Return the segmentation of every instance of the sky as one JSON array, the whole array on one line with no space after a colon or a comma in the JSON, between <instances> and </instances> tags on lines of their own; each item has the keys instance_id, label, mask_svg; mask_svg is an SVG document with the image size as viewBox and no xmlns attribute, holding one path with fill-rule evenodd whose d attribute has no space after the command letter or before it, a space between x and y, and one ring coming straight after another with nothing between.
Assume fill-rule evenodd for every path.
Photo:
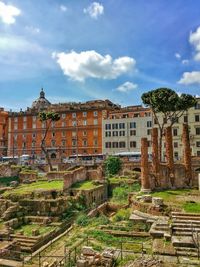
<instances>
[{"instance_id":1,"label":"sky","mask_svg":"<svg viewBox=\"0 0 200 267\"><path fill-rule=\"evenodd\" d=\"M200 0L104 0L100 1L78 0L0 0L0 105L6 109L16 110L25 109L39 96L40 90L43 86L47 99L53 103L76 101L80 102L97 99L108 99L123 106L141 104L141 97L142 93L156 88L165 87L173 89L180 93L187 93L200 96Z\"/></svg>"}]
</instances>

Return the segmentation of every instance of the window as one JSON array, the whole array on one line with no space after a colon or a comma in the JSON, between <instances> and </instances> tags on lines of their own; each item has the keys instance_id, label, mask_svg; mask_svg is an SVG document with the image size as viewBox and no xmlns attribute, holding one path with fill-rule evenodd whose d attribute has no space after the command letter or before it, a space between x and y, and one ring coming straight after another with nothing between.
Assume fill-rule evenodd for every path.
<instances>
[{"instance_id":1,"label":"window","mask_svg":"<svg viewBox=\"0 0 200 267\"><path fill-rule=\"evenodd\" d=\"M77 143L76 140L72 140L72 146L76 146Z\"/></svg>"},{"instance_id":2,"label":"window","mask_svg":"<svg viewBox=\"0 0 200 267\"><path fill-rule=\"evenodd\" d=\"M174 142L174 148L178 148L178 142Z\"/></svg>"},{"instance_id":3,"label":"window","mask_svg":"<svg viewBox=\"0 0 200 267\"><path fill-rule=\"evenodd\" d=\"M147 129L147 135L151 135L151 129Z\"/></svg>"},{"instance_id":4,"label":"window","mask_svg":"<svg viewBox=\"0 0 200 267\"><path fill-rule=\"evenodd\" d=\"M105 129L107 130L111 130L111 124L105 124Z\"/></svg>"},{"instance_id":5,"label":"window","mask_svg":"<svg viewBox=\"0 0 200 267\"><path fill-rule=\"evenodd\" d=\"M125 129L125 123L119 123L119 129Z\"/></svg>"},{"instance_id":6,"label":"window","mask_svg":"<svg viewBox=\"0 0 200 267\"><path fill-rule=\"evenodd\" d=\"M112 145L113 148L118 148L118 142L113 142Z\"/></svg>"},{"instance_id":7,"label":"window","mask_svg":"<svg viewBox=\"0 0 200 267\"><path fill-rule=\"evenodd\" d=\"M17 140L17 134L14 134L14 140Z\"/></svg>"},{"instance_id":8,"label":"window","mask_svg":"<svg viewBox=\"0 0 200 267\"><path fill-rule=\"evenodd\" d=\"M87 120L83 120L83 125L86 126L87 124Z\"/></svg>"},{"instance_id":9,"label":"window","mask_svg":"<svg viewBox=\"0 0 200 267\"><path fill-rule=\"evenodd\" d=\"M83 136L87 136L87 131L83 131Z\"/></svg>"},{"instance_id":10,"label":"window","mask_svg":"<svg viewBox=\"0 0 200 267\"><path fill-rule=\"evenodd\" d=\"M14 120L14 122L18 122L18 117L15 117Z\"/></svg>"},{"instance_id":11,"label":"window","mask_svg":"<svg viewBox=\"0 0 200 267\"><path fill-rule=\"evenodd\" d=\"M18 124L16 122L14 125L14 130L17 130L18 128Z\"/></svg>"},{"instance_id":12,"label":"window","mask_svg":"<svg viewBox=\"0 0 200 267\"><path fill-rule=\"evenodd\" d=\"M188 121L188 116L186 115L182 118L184 119L184 123L187 123Z\"/></svg>"},{"instance_id":13,"label":"window","mask_svg":"<svg viewBox=\"0 0 200 267\"><path fill-rule=\"evenodd\" d=\"M23 134L22 137L24 139L26 139L26 134Z\"/></svg>"},{"instance_id":14,"label":"window","mask_svg":"<svg viewBox=\"0 0 200 267\"><path fill-rule=\"evenodd\" d=\"M98 140L96 139L94 139L94 146L98 146Z\"/></svg>"},{"instance_id":15,"label":"window","mask_svg":"<svg viewBox=\"0 0 200 267\"><path fill-rule=\"evenodd\" d=\"M33 133L32 136L32 138L36 138L36 133Z\"/></svg>"},{"instance_id":16,"label":"window","mask_svg":"<svg viewBox=\"0 0 200 267\"><path fill-rule=\"evenodd\" d=\"M126 143L124 141L120 141L122 142L119 142L119 148L125 148L126 147Z\"/></svg>"},{"instance_id":17,"label":"window","mask_svg":"<svg viewBox=\"0 0 200 267\"><path fill-rule=\"evenodd\" d=\"M76 118L76 113L72 113L72 118Z\"/></svg>"},{"instance_id":18,"label":"window","mask_svg":"<svg viewBox=\"0 0 200 267\"><path fill-rule=\"evenodd\" d=\"M136 148L136 144L137 146L136 141L130 141L130 147L132 148Z\"/></svg>"},{"instance_id":19,"label":"window","mask_svg":"<svg viewBox=\"0 0 200 267\"><path fill-rule=\"evenodd\" d=\"M105 133L105 137L111 137L111 132L110 131L106 131Z\"/></svg>"},{"instance_id":20,"label":"window","mask_svg":"<svg viewBox=\"0 0 200 267\"><path fill-rule=\"evenodd\" d=\"M83 146L87 146L87 140L83 140Z\"/></svg>"},{"instance_id":21,"label":"window","mask_svg":"<svg viewBox=\"0 0 200 267\"><path fill-rule=\"evenodd\" d=\"M118 136L118 131L113 131L113 135L112 133L113 136Z\"/></svg>"},{"instance_id":22,"label":"window","mask_svg":"<svg viewBox=\"0 0 200 267\"><path fill-rule=\"evenodd\" d=\"M200 127L197 127L196 130L196 135L200 135Z\"/></svg>"},{"instance_id":23,"label":"window","mask_svg":"<svg viewBox=\"0 0 200 267\"><path fill-rule=\"evenodd\" d=\"M32 126L33 129L37 128L36 127L36 123L33 123Z\"/></svg>"},{"instance_id":24,"label":"window","mask_svg":"<svg viewBox=\"0 0 200 267\"><path fill-rule=\"evenodd\" d=\"M151 141L147 141L148 145L148 147L151 147L151 143L153 143Z\"/></svg>"},{"instance_id":25,"label":"window","mask_svg":"<svg viewBox=\"0 0 200 267\"><path fill-rule=\"evenodd\" d=\"M66 122L62 122L62 127L65 127L66 126Z\"/></svg>"},{"instance_id":26,"label":"window","mask_svg":"<svg viewBox=\"0 0 200 267\"><path fill-rule=\"evenodd\" d=\"M35 141L32 141L32 147L35 147Z\"/></svg>"},{"instance_id":27,"label":"window","mask_svg":"<svg viewBox=\"0 0 200 267\"><path fill-rule=\"evenodd\" d=\"M62 140L62 146L65 146L66 145L66 141L64 140Z\"/></svg>"},{"instance_id":28,"label":"window","mask_svg":"<svg viewBox=\"0 0 200 267\"><path fill-rule=\"evenodd\" d=\"M77 122L76 121L72 121L72 126L76 126L77 124Z\"/></svg>"},{"instance_id":29,"label":"window","mask_svg":"<svg viewBox=\"0 0 200 267\"><path fill-rule=\"evenodd\" d=\"M197 151L197 156L200 157L200 151Z\"/></svg>"},{"instance_id":30,"label":"window","mask_svg":"<svg viewBox=\"0 0 200 267\"><path fill-rule=\"evenodd\" d=\"M175 152L174 153L174 157L177 161L179 158L179 156L177 151Z\"/></svg>"},{"instance_id":31,"label":"window","mask_svg":"<svg viewBox=\"0 0 200 267\"><path fill-rule=\"evenodd\" d=\"M52 127L55 127L55 121L52 121L51 124Z\"/></svg>"},{"instance_id":32,"label":"window","mask_svg":"<svg viewBox=\"0 0 200 267\"><path fill-rule=\"evenodd\" d=\"M62 137L65 137L66 136L66 132L63 131L62 133Z\"/></svg>"},{"instance_id":33,"label":"window","mask_svg":"<svg viewBox=\"0 0 200 267\"><path fill-rule=\"evenodd\" d=\"M66 114L63 113L61 116L63 120L64 119L66 118Z\"/></svg>"},{"instance_id":34,"label":"window","mask_svg":"<svg viewBox=\"0 0 200 267\"><path fill-rule=\"evenodd\" d=\"M200 103L198 103L195 105L195 109L200 109Z\"/></svg>"},{"instance_id":35,"label":"window","mask_svg":"<svg viewBox=\"0 0 200 267\"><path fill-rule=\"evenodd\" d=\"M195 122L199 122L200 120L200 116L199 115L195 115Z\"/></svg>"},{"instance_id":36,"label":"window","mask_svg":"<svg viewBox=\"0 0 200 267\"><path fill-rule=\"evenodd\" d=\"M42 122L42 128L45 128L46 126L46 122Z\"/></svg>"},{"instance_id":37,"label":"window","mask_svg":"<svg viewBox=\"0 0 200 267\"><path fill-rule=\"evenodd\" d=\"M26 142L23 142L22 145L23 149L27 148L26 147Z\"/></svg>"},{"instance_id":38,"label":"window","mask_svg":"<svg viewBox=\"0 0 200 267\"><path fill-rule=\"evenodd\" d=\"M23 129L26 129L27 128L27 124L25 123L23 123Z\"/></svg>"},{"instance_id":39,"label":"window","mask_svg":"<svg viewBox=\"0 0 200 267\"><path fill-rule=\"evenodd\" d=\"M93 130L93 134L94 136L98 136L98 130Z\"/></svg>"},{"instance_id":40,"label":"window","mask_svg":"<svg viewBox=\"0 0 200 267\"><path fill-rule=\"evenodd\" d=\"M135 113L134 116L135 117L140 117L140 114L139 113Z\"/></svg>"},{"instance_id":41,"label":"window","mask_svg":"<svg viewBox=\"0 0 200 267\"><path fill-rule=\"evenodd\" d=\"M118 124L117 123L113 123L112 125L112 129L118 129Z\"/></svg>"},{"instance_id":42,"label":"window","mask_svg":"<svg viewBox=\"0 0 200 267\"><path fill-rule=\"evenodd\" d=\"M51 142L52 146L55 146L56 142L57 141L53 140Z\"/></svg>"},{"instance_id":43,"label":"window","mask_svg":"<svg viewBox=\"0 0 200 267\"><path fill-rule=\"evenodd\" d=\"M87 112L83 112L83 117L87 117Z\"/></svg>"},{"instance_id":44,"label":"window","mask_svg":"<svg viewBox=\"0 0 200 267\"><path fill-rule=\"evenodd\" d=\"M130 136L135 136L136 134L136 130L130 130Z\"/></svg>"},{"instance_id":45,"label":"window","mask_svg":"<svg viewBox=\"0 0 200 267\"><path fill-rule=\"evenodd\" d=\"M147 125L148 129L150 127L152 127L152 121L147 121Z\"/></svg>"},{"instance_id":46,"label":"window","mask_svg":"<svg viewBox=\"0 0 200 267\"><path fill-rule=\"evenodd\" d=\"M25 122L27 121L27 117L25 115L23 118L24 123Z\"/></svg>"},{"instance_id":47,"label":"window","mask_svg":"<svg viewBox=\"0 0 200 267\"><path fill-rule=\"evenodd\" d=\"M125 131L120 131L119 134L119 136L125 136Z\"/></svg>"},{"instance_id":48,"label":"window","mask_svg":"<svg viewBox=\"0 0 200 267\"><path fill-rule=\"evenodd\" d=\"M136 128L136 122L130 122L130 128Z\"/></svg>"},{"instance_id":49,"label":"window","mask_svg":"<svg viewBox=\"0 0 200 267\"><path fill-rule=\"evenodd\" d=\"M98 111L94 111L93 114L95 117L98 116Z\"/></svg>"},{"instance_id":50,"label":"window","mask_svg":"<svg viewBox=\"0 0 200 267\"><path fill-rule=\"evenodd\" d=\"M106 142L105 145L106 148L111 148L111 142Z\"/></svg>"},{"instance_id":51,"label":"window","mask_svg":"<svg viewBox=\"0 0 200 267\"><path fill-rule=\"evenodd\" d=\"M178 134L178 129L177 128L173 128L173 136L177 136Z\"/></svg>"},{"instance_id":52,"label":"window","mask_svg":"<svg viewBox=\"0 0 200 267\"><path fill-rule=\"evenodd\" d=\"M55 132L52 132L52 137L55 137Z\"/></svg>"},{"instance_id":53,"label":"window","mask_svg":"<svg viewBox=\"0 0 200 267\"><path fill-rule=\"evenodd\" d=\"M94 119L94 125L97 125L98 123L98 119Z\"/></svg>"},{"instance_id":54,"label":"window","mask_svg":"<svg viewBox=\"0 0 200 267\"><path fill-rule=\"evenodd\" d=\"M196 143L196 147L200 147L200 141L197 141Z\"/></svg>"}]
</instances>

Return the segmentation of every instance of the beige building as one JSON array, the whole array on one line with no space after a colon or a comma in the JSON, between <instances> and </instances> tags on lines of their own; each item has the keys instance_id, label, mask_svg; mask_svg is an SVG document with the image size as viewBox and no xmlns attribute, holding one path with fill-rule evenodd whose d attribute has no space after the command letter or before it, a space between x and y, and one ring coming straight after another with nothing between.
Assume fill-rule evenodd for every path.
<instances>
[{"instance_id":1,"label":"beige building","mask_svg":"<svg viewBox=\"0 0 200 267\"><path fill-rule=\"evenodd\" d=\"M142 107L141 105L137 106L132 106L121 109L117 111L113 111L109 113L108 117L103 119L102 127L103 131L103 154L113 155L117 153L124 152L140 152L141 144L141 137L147 137L149 142L150 147L151 140L152 114L150 109Z\"/></svg>"},{"instance_id":2,"label":"beige building","mask_svg":"<svg viewBox=\"0 0 200 267\"><path fill-rule=\"evenodd\" d=\"M181 117L178 120L172 127L173 141L174 154L174 158L178 160L182 158L183 151L182 140L182 127L183 123L188 123L188 124L190 128L190 142L191 146L192 156L199 156L200 158L200 97L196 100L198 101L195 107L191 108ZM163 158L165 158L165 141L163 137ZM162 116L159 116L159 120L163 119Z\"/></svg>"}]
</instances>

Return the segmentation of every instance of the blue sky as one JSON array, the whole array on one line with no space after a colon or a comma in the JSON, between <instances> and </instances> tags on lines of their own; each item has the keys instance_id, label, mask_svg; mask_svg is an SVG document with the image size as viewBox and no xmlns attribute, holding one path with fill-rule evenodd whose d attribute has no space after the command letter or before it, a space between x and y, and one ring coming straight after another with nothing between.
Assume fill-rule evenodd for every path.
<instances>
[{"instance_id":1,"label":"blue sky","mask_svg":"<svg viewBox=\"0 0 200 267\"><path fill-rule=\"evenodd\" d=\"M122 105L132 105L141 103L141 94L145 91L161 87L168 87L178 91L200 96L200 0L108 0L100 1L78 0L8 0L0 0L0 106L10 109L18 110L30 106L32 102L39 94L40 88L44 87L48 99L52 102L83 101L94 99L109 99Z\"/></svg>"}]
</instances>

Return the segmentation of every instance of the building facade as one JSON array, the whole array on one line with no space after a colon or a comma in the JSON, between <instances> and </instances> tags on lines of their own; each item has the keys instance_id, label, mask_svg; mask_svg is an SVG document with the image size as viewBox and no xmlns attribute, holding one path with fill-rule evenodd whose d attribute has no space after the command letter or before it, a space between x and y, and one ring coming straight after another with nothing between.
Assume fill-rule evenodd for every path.
<instances>
[{"instance_id":1,"label":"building facade","mask_svg":"<svg viewBox=\"0 0 200 267\"><path fill-rule=\"evenodd\" d=\"M8 112L7 112L2 108L0 106L0 157L5 156L7 152L7 140L8 126L7 128L8 124Z\"/></svg>"},{"instance_id":2,"label":"building facade","mask_svg":"<svg viewBox=\"0 0 200 267\"><path fill-rule=\"evenodd\" d=\"M141 146L141 137L148 137L149 147L149 153L151 148L151 140L152 118L152 113L150 109L142 107L141 105L138 106L132 106L120 109L120 110L110 112L107 117L103 119L103 153L105 154L112 155L116 153L125 152L140 152Z\"/></svg>"},{"instance_id":3,"label":"building facade","mask_svg":"<svg viewBox=\"0 0 200 267\"><path fill-rule=\"evenodd\" d=\"M53 122L48 132L45 142L46 147L52 159L61 159L71 155L84 154L102 154L102 118L107 116L108 112L115 109L119 109L119 107L108 100L102 100L88 101L84 103L68 103L52 104L45 98L45 94L43 90L41 90L39 98L33 102L32 107L27 109L26 111L14 112L9 113L8 123L9 127L8 134L8 156L19 156L25 154L31 155L35 158L45 158L41 150L41 141L46 128L46 124L40 121L38 115L40 111L53 111L60 114L60 120L56 122Z\"/></svg>"},{"instance_id":4,"label":"building facade","mask_svg":"<svg viewBox=\"0 0 200 267\"><path fill-rule=\"evenodd\" d=\"M192 156L196 156L200 157L200 98L197 98L197 103L195 107L191 108L186 112L173 124L172 128L173 142L174 158L178 160L180 160L183 154L182 135L183 122L184 123L188 123L190 130L190 141ZM165 157L165 141L163 137L163 148L162 155L164 160ZM163 119L162 115L158 116L159 121L162 121ZM156 122L154 120L154 126L156 126ZM169 123L165 125L169 126Z\"/></svg>"}]
</instances>

